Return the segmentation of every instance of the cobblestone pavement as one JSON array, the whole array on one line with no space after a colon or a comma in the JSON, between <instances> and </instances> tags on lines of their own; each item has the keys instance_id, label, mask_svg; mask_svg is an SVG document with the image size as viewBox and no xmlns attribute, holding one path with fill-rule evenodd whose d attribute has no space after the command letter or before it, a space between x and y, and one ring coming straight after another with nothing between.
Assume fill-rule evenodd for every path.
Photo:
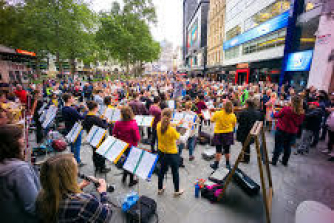
<instances>
[{"instance_id":1,"label":"cobblestone pavement","mask_svg":"<svg viewBox=\"0 0 334 223\"><path fill-rule=\"evenodd\" d=\"M185 193L179 198L173 198L173 187L171 173L168 174L167 181L164 182L167 188L163 196L157 196L157 176L153 174L151 182L140 180L139 187L129 188L128 186L121 183L121 170L119 170L111 163L107 162L112 169L107 175L107 183L116 185L116 191L110 194L110 200L115 203L119 204L126 193L139 190L140 195L145 195L156 200L158 205L158 210L159 222L174 223L183 222L202 223L206 222L211 223L219 222L238 223L256 223L265 222L265 217L261 193L257 196L251 197L246 194L238 187L233 182L228 189L222 202L218 204L211 204L207 199L194 197L194 182L200 178L207 178L212 171L209 166L210 162L206 161L201 158L201 152L206 148L198 144L195 150L196 160L188 162L188 154L186 150L183 153L186 168L180 168L180 187L184 189ZM317 149L312 149L310 154L301 156L292 155L288 167L285 167L279 163L276 167L271 167L274 192L272 211L272 223L293 223L297 206L303 201L310 200L321 202L333 209L334 209L334 175L333 173L334 163L327 161L327 156L319 151L325 147L324 142L321 142ZM240 168L257 182L260 183L260 179L259 174L254 147L252 147L251 161L248 165L240 164ZM84 145L81 150L82 161L88 165L81 168L81 172L88 174L93 174L92 157L91 159L92 151L89 145ZM119 209L115 208L113 217L111 222L126 222L125 218ZM241 149L240 143L236 142L231 149L231 158L233 164ZM267 145L270 158L274 146L273 137L269 132L267 135ZM84 190L91 193L95 189L90 186ZM154 218L150 222L156 222ZM148 147L146 146L140 145L140 147ZM98 177L104 177L103 174ZM224 159L221 164L225 163Z\"/></svg>"}]
</instances>

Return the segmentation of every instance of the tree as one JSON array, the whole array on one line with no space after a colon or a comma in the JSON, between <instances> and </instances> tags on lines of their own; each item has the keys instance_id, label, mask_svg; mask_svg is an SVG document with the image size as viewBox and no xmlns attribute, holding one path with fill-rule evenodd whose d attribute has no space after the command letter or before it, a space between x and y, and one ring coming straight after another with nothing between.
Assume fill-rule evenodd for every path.
<instances>
[{"instance_id":1,"label":"tree","mask_svg":"<svg viewBox=\"0 0 334 223\"><path fill-rule=\"evenodd\" d=\"M139 62L150 62L158 58L160 53L160 44L153 40L153 39L148 26L148 18L154 18L152 13L150 17L145 13L145 6L139 3L144 3L147 1L132 1L126 0L123 11L120 7L118 3L114 3L110 12L101 14L100 20L101 24L97 33L97 41L100 47L108 52L111 57L117 59L127 66L127 72L129 72L129 65L135 65ZM155 14L155 10L150 8Z\"/></svg>"}]
</instances>

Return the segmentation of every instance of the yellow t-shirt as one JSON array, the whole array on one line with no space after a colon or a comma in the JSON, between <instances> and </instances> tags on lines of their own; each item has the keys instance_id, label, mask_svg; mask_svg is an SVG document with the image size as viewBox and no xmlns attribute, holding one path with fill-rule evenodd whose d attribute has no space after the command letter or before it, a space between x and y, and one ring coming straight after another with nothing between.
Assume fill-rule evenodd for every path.
<instances>
[{"instance_id":1,"label":"yellow t-shirt","mask_svg":"<svg viewBox=\"0 0 334 223\"><path fill-rule=\"evenodd\" d=\"M161 134L161 123L160 121L157 125L157 130L158 144L158 148L161 152L169 154L177 154L178 152L178 150L176 144L176 140L179 139L180 135L176 130L176 129L170 126L168 127L167 131L163 134Z\"/></svg>"},{"instance_id":2,"label":"yellow t-shirt","mask_svg":"<svg viewBox=\"0 0 334 223\"><path fill-rule=\"evenodd\" d=\"M211 119L212 122L216 122L215 123L214 133L229 133L234 131L234 128L236 124L236 117L234 113L227 114L224 109L223 110L215 112L212 118Z\"/></svg>"}]
</instances>

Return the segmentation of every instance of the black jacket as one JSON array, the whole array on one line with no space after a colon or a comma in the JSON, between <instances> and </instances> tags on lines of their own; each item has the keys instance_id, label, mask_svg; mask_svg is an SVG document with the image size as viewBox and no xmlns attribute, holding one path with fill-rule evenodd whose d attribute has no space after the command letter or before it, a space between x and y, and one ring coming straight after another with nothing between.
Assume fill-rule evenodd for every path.
<instances>
[{"instance_id":1,"label":"black jacket","mask_svg":"<svg viewBox=\"0 0 334 223\"><path fill-rule=\"evenodd\" d=\"M87 115L84 120L82 124L84 130L88 131L86 132L88 133L93 126L94 125L95 125L102 128L107 129L108 127L108 123L103 120L97 116L93 115Z\"/></svg>"},{"instance_id":2,"label":"black jacket","mask_svg":"<svg viewBox=\"0 0 334 223\"><path fill-rule=\"evenodd\" d=\"M260 112L254 109L249 109L249 108L239 113L238 119L238 123L237 136L237 141L244 143L247 137L255 122L263 120L263 117Z\"/></svg>"},{"instance_id":3,"label":"black jacket","mask_svg":"<svg viewBox=\"0 0 334 223\"><path fill-rule=\"evenodd\" d=\"M305 117L303 125L304 129L314 131L319 131L321 126L322 120L322 118L324 114L322 109L320 108L316 108L314 109L309 109L307 113L306 112Z\"/></svg>"}]
</instances>

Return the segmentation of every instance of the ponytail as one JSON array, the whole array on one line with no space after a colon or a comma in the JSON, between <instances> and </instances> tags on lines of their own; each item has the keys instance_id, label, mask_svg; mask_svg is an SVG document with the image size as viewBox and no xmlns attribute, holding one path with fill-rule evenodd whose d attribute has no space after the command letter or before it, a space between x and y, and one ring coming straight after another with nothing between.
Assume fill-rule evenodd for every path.
<instances>
[{"instance_id":1,"label":"ponytail","mask_svg":"<svg viewBox=\"0 0 334 223\"><path fill-rule=\"evenodd\" d=\"M163 134L167 131L168 127L170 124L170 118L171 120L172 113L171 109L167 108L166 108L162 111L161 126L161 134Z\"/></svg>"}]
</instances>

